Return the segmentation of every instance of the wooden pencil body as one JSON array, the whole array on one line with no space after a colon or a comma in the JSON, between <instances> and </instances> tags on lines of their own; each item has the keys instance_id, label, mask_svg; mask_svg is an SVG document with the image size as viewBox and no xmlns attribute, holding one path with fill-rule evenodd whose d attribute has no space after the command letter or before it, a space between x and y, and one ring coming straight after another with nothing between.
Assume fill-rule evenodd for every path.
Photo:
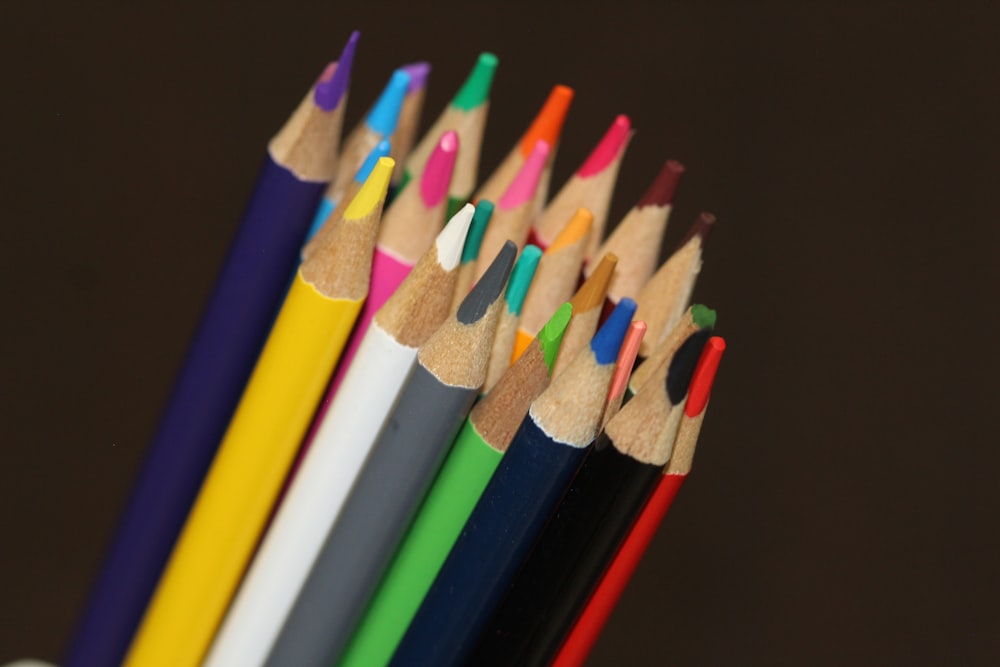
<instances>
[{"instance_id":1,"label":"wooden pencil body","mask_svg":"<svg viewBox=\"0 0 1000 667\"><path fill-rule=\"evenodd\" d=\"M328 536L265 664L275 667L290 665L328 665L337 659L382 575L476 397L478 388L445 386L419 362L412 373L343 509L339 519Z\"/></svg>"}]
</instances>

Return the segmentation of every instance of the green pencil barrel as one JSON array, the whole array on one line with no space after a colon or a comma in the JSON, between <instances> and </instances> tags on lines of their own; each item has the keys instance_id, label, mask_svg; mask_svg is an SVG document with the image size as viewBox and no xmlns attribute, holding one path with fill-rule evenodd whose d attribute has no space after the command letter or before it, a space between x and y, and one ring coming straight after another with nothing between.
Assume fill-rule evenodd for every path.
<instances>
[{"instance_id":1,"label":"green pencil barrel","mask_svg":"<svg viewBox=\"0 0 1000 667\"><path fill-rule=\"evenodd\" d=\"M414 522L398 551L339 663L340 667L381 667L388 664L425 596L502 457L502 453L486 445L467 419L450 453L443 465Z\"/></svg>"}]
</instances>

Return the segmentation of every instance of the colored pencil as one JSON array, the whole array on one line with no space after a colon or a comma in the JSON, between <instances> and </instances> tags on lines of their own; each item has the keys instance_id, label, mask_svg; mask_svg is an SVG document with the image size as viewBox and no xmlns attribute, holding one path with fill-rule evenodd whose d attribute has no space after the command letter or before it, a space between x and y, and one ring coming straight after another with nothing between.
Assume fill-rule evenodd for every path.
<instances>
[{"instance_id":1,"label":"colored pencil","mask_svg":"<svg viewBox=\"0 0 1000 667\"><path fill-rule=\"evenodd\" d=\"M350 206L326 244L301 265L251 377L126 658L127 666L165 665L179 667L199 664L247 565L331 371L345 343L366 295L377 226L393 165L392 159L383 158Z\"/></svg>"},{"instance_id":2,"label":"colored pencil","mask_svg":"<svg viewBox=\"0 0 1000 667\"><path fill-rule=\"evenodd\" d=\"M554 375L558 375L587 344L597 329L605 301L608 286L616 272L618 257L613 254L605 254L594 271L582 284L570 301L573 306L573 315L565 335L561 355L555 366Z\"/></svg>"},{"instance_id":3,"label":"colored pencil","mask_svg":"<svg viewBox=\"0 0 1000 667\"><path fill-rule=\"evenodd\" d=\"M462 253L461 262L457 275L452 303L452 310L457 309L468 293L473 283L477 263L485 230L494 212L494 205L492 201L481 199L476 202L474 215L467 235Z\"/></svg>"},{"instance_id":4,"label":"colored pencil","mask_svg":"<svg viewBox=\"0 0 1000 667\"><path fill-rule=\"evenodd\" d=\"M443 133L453 130L458 133L461 147L454 178L449 186L447 210L449 216L471 198L478 176L478 165L489 104L489 95L498 60L493 53L481 53L472 71L458 92L406 160L403 178L400 184L400 190L404 190L408 180L419 179L438 139Z\"/></svg>"},{"instance_id":5,"label":"colored pencil","mask_svg":"<svg viewBox=\"0 0 1000 667\"><path fill-rule=\"evenodd\" d=\"M516 360L558 306L570 299L577 287L585 251L592 228L593 217L587 209L578 209L556 238L543 253L535 277L527 293L514 345L512 361Z\"/></svg>"},{"instance_id":6,"label":"colored pencil","mask_svg":"<svg viewBox=\"0 0 1000 667\"><path fill-rule=\"evenodd\" d=\"M525 297L534 277L542 253L537 247L529 245L525 247L517 261L506 289L504 306L501 310L496 332L490 354L486 377L482 389L483 394L488 393L499 380L511 365L511 356Z\"/></svg>"},{"instance_id":7,"label":"colored pencil","mask_svg":"<svg viewBox=\"0 0 1000 667\"><path fill-rule=\"evenodd\" d=\"M545 249L551 244L569 217L579 208L589 209L594 217L593 233L586 249L586 257L593 257L602 239L608 212L621 161L632 133L630 120L627 116L619 115L583 164L562 188L536 219L532 231L531 242Z\"/></svg>"},{"instance_id":8,"label":"colored pencil","mask_svg":"<svg viewBox=\"0 0 1000 667\"><path fill-rule=\"evenodd\" d=\"M381 140L371 151L358 169L343 196L337 203L325 197L321 198L311 227L305 239L305 244L302 249L302 257L304 260L312 248L311 241L327 222L334 224L343 217L343 212L356 195L380 158L390 156L391 146L389 140Z\"/></svg>"},{"instance_id":9,"label":"colored pencil","mask_svg":"<svg viewBox=\"0 0 1000 667\"><path fill-rule=\"evenodd\" d=\"M548 196L549 186L556 150L565 119L574 96L574 89L564 85L556 85L550 92L544 104L518 143L476 192L475 200L486 199L494 201L503 194L527 160L538 141L544 141L550 149L535 195L531 213L532 220L540 211Z\"/></svg>"},{"instance_id":10,"label":"colored pencil","mask_svg":"<svg viewBox=\"0 0 1000 667\"><path fill-rule=\"evenodd\" d=\"M431 247L444 222L447 186L453 171L458 149L456 132L446 132L440 139L419 182L401 192L394 202L386 209L380 228L372 262L371 281L368 297L357 320L353 333L338 365L315 418L314 424L303 445L303 455L310 447L316 428L339 389L374 315L399 286L421 256ZM319 241L326 232L325 228L313 241ZM472 208L462 215L472 215Z\"/></svg>"},{"instance_id":11,"label":"colored pencil","mask_svg":"<svg viewBox=\"0 0 1000 667\"><path fill-rule=\"evenodd\" d=\"M289 665L330 665L343 649L467 415L483 381L499 308L499 299L516 256L516 249L511 243L503 248L490 268L459 308L419 350L417 362L402 390L331 532L326 538L307 579L265 663L273 667Z\"/></svg>"},{"instance_id":12,"label":"colored pencil","mask_svg":"<svg viewBox=\"0 0 1000 667\"><path fill-rule=\"evenodd\" d=\"M635 298L656 269L663 238L668 222L675 190L685 167L675 160L668 160L642 198L626 215L599 247L593 257L600 257L609 252L615 253L619 258L617 272L608 289L607 313L624 296ZM592 264L585 266L585 275L590 275L594 268Z\"/></svg>"},{"instance_id":13,"label":"colored pencil","mask_svg":"<svg viewBox=\"0 0 1000 667\"><path fill-rule=\"evenodd\" d=\"M343 140L335 177L327 187L321 200L306 239L312 238L339 203L351 199L348 189L357 172L367 158L381 141L388 140L395 130L406 90L410 82L410 74L401 68L393 72L387 85L365 117Z\"/></svg>"},{"instance_id":14,"label":"colored pencil","mask_svg":"<svg viewBox=\"0 0 1000 667\"><path fill-rule=\"evenodd\" d=\"M648 380L650 376L665 360L673 348L672 340L679 337L683 339L702 329L711 329L715 326L717 315L715 311L701 304L693 304L684 313L681 318L653 350L650 356L641 361L633 371L624 398L625 402L638 393ZM640 343L640 356L642 347Z\"/></svg>"},{"instance_id":15,"label":"colored pencil","mask_svg":"<svg viewBox=\"0 0 1000 667\"><path fill-rule=\"evenodd\" d=\"M407 535L400 547L339 664L343 667L381 667L387 664L435 577L511 441L531 402L548 386L552 365L557 356L562 335L569 320L571 305L564 304L542 330L519 361L508 369L492 393L478 402L469 415Z\"/></svg>"},{"instance_id":16,"label":"colored pencil","mask_svg":"<svg viewBox=\"0 0 1000 667\"><path fill-rule=\"evenodd\" d=\"M538 141L520 170L498 201L497 210L485 233L480 253L481 258L489 258L508 240L512 241L520 248L524 247L531 224L533 202L550 149L549 145L543 141ZM477 267L476 278L484 272L488 265L488 259L481 259Z\"/></svg>"},{"instance_id":17,"label":"colored pencil","mask_svg":"<svg viewBox=\"0 0 1000 667\"><path fill-rule=\"evenodd\" d=\"M206 666L262 665L322 546L324 537L334 524L409 371L416 360L417 350L447 317L463 241L471 216L468 210L447 225L402 284L375 315L339 392L317 429L316 436L270 526L206 659Z\"/></svg>"},{"instance_id":18,"label":"colored pencil","mask_svg":"<svg viewBox=\"0 0 1000 667\"><path fill-rule=\"evenodd\" d=\"M333 176L353 53L358 33L353 34L336 65L329 66L284 127L274 137L249 202L154 435L127 504L63 663L72 667L120 663L151 596L260 351L298 259L301 242L322 191Z\"/></svg>"},{"instance_id":19,"label":"colored pencil","mask_svg":"<svg viewBox=\"0 0 1000 667\"><path fill-rule=\"evenodd\" d=\"M638 353L639 348L647 327L643 321L633 321L626 335L619 353L614 373L610 382L608 398L601 424L602 431L609 420L620 410L628 384Z\"/></svg>"},{"instance_id":20,"label":"colored pencil","mask_svg":"<svg viewBox=\"0 0 1000 667\"><path fill-rule=\"evenodd\" d=\"M647 333L641 345L639 354L641 358L647 357L667 333L671 331L687 307L701 266L704 243L715 222L715 216L702 212L687 235L675 251L646 283L636 298L639 307L636 318L647 323Z\"/></svg>"},{"instance_id":21,"label":"colored pencil","mask_svg":"<svg viewBox=\"0 0 1000 667\"><path fill-rule=\"evenodd\" d=\"M420 124L426 93L427 80L431 70L431 65L426 62L416 62L401 67L410 75L410 81L404 98L395 133L391 137L395 150L395 158L399 164L406 164L411 151L413 147ZM393 173L392 190L396 191L403 177L404 170L400 169Z\"/></svg>"},{"instance_id":22,"label":"colored pencil","mask_svg":"<svg viewBox=\"0 0 1000 667\"><path fill-rule=\"evenodd\" d=\"M698 331L675 347L669 360L658 368L637 396L614 417L592 447L482 635L470 659L471 664L541 667L551 660L608 563L659 480L669 457L683 412L683 402L692 373L710 332Z\"/></svg>"},{"instance_id":23,"label":"colored pencil","mask_svg":"<svg viewBox=\"0 0 1000 667\"><path fill-rule=\"evenodd\" d=\"M725 347L725 340L719 337L711 337L707 343L693 375L685 404L684 413L670 459L652 495L595 590L552 663L554 667L577 667L585 661L669 509L673 500L690 471L694 453L715 375Z\"/></svg>"},{"instance_id":24,"label":"colored pencil","mask_svg":"<svg viewBox=\"0 0 1000 667\"><path fill-rule=\"evenodd\" d=\"M617 354L636 304L625 299L593 338L591 346L582 351L568 368L534 402L446 560L389 664L398 666L433 665L440 667L463 664L475 642L553 507L571 479L596 433Z\"/></svg>"}]
</instances>

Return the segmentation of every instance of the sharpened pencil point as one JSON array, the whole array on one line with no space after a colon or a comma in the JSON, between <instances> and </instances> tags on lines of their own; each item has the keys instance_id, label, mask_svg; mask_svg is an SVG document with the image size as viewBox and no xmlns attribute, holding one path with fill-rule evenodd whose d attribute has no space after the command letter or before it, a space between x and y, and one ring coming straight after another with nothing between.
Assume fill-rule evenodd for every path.
<instances>
[{"instance_id":1,"label":"sharpened pencil point","mask_svg":"<svg viewBox=\"0 0 1000 667\"><path fill-rule=\"evenodd\" d=\"M619 351L636 309L635 301L625 296L619 303L605 322L593 337L590 345L599 364L603 365L611 363L617 360Z\"/></svg>"},{"instance_id":2,"label":"sharpened pencil point","mask_svg":"<svg viewBox=\"0 0 1000 667\"><path fill-rule=\"evenodd\" d=\"M391 151L391 146L389 140L383 138L370 152L355 175L354 180L357 184L362 184L367 180L379 159L384 157L388 157Z\"/></svg>"},{"instance_id":3,"label":"sharpened pencil point","mask_svg":"<svg viewBox=\"0 0 1000 667\"><path fill-rule=\"evenodd\" d=\"M647 206L658 206L662 207L671 204L680 178L686 168L679 162L675 160L668 160L642 198L637 204L637 208L643 208Z\"/></svg>"},{"instance_id":4,"label":"sharpened pencil point","mask_svg":"<svg viewBox=\"0 0 1000 667\"><path fill-rule=\"evenodd\" d=\"M337 62L337 66L329 77L323 77L316 85L314 89L314 103L325 111L330 111L336 108L341 102L348 89L356 46L360 36L359 31L354 31L349 38Z\"/></svg>"},{"instance_id":5,"label":"sharpened pencil point","mask_svg":"<svg viewBox=\"0 0 1000 667\"><path fill-rule=\"evenodd\" d=\"M522 252L514 267L506 291L505 296L508 312L520 316L526 296L537 268L542 252L537 246L528 245Z\"/></svg>"},{"instance_id":6,"label":"sharpened pencil point","mask_svg":"<svg viewBox=\"0 0 1000 667\"><path fill-rule=\"evenodd\" d=\"M700 238L703 244L713 228L717 218L712 214L708 212L701 212L695 222L690 229L687 234L678 246L678 248L683 247L689 241L696 236Z\"/></svg>"},{"instance_id":7,"label":"sharpened pencil point","mask_svg":"<svg viewBox=\"0 0 1000 667\"><path fill-rule=\"evenodd\" d=\"M542 108L523 137L519 147L522 157L527 158L538 141L544 141L551 147L557 144L565 119L574 96L574 89L564 85L556 85L552 90Z\"/></svg>"},{"instance_id":8,"label":"sharpened pencil point","mask_svg":"<svg viewBox=\"0 0 1000 667\"><path fill-rule=\"evenodd\" d=\"M445 270L450 271L459 264L471 222L474 218L475 208L472 204L467 204L448 221L443 230L439 233L435 242L437 246L438 261Z\"/></svg>"},{"instance_id":9,"label":"sharpened pencil point","mask_svg":"<svg viewBox=\"0 0 1000 667\"><path fill-rule=\"evenodd\" d=\"M696 325L702 328L714 328L717 317L716 311L706 306L699 304L694 304L690 307L692 319Z\"/></svg>"},{"instance_id":10,"label":"sharpened pencil point","mask_svg":"<svg viewBox=\"0 0 1000 667\"><path fill-rule=\"evenodd\" d=\"M442 135L427 162L420 184L420 191L424 204L429 208L433 207L440 203L447 194L452 176L459 147L459 141L458 134L453 130L449 130Z\"/></svg>"},{"instance_id":11,"label":"sharpened pencil point","mask_svg":"<svg viewBox=\"0 0 1000 667\"><path fill-rule=\"evenodd\" d=\"M405 65L401 68L410 76L407 93L413 93L425 88L431 69L431 65L426 62L418 62Z\"/></svg>"},{"instance_id":12,"label":"sharpened pencil point","mask_svg":"<svg viewBox=\"0 0 1000 667\"><path fill-rule=\"evenodd\" d=\"M392 158L384 157L379 159L371 173L347 208L344 213L344 219L359 219L371 214L385 197L395 162Z\"/></svg>"},{"instance_id":13,"label":"sharpened pencil point","mask_svg":"<svg viewBox=\"0 0 1000 667\"><path fill-rule=\"evenodd\" d=\"M711 335L711 328L706 328L695 333L685 340L675 353L671 361L665 380L665 384L668 397L672 405L679 405L687 393L693 373L706 343Z\"/></svg>"},{"instance_id":14,"label":"sharpened pencil point","mask_svg":"<svg viewBox=\"0 0 1000 667\"><path fill-rule=\"evenodd\" d=\"M498 59L493 53L483 52L479 57L472 71L452 101L452 107L465 111L469 111L483 104L488 100L495 72L498 65Z\"/></svg>"},{"instance_id":15,"label":"sharpened pencil point","mask_svg":"<svg viewBox=\"0 0 1000 667\"><path fill-rule=\"evenodd\" d=\"M501 249L487 270L462 302L456 313L457 320L463 324L472 324L484 316L491 304L495 302L502 292L512 269L517 253L517 246L508 240Z\"/></svg>"},{"instance_id":16,"label":"sharpened pencil point","mask_svg":"<svg viewBox=\"0 0 1000 667\"><path fill-rule=\"evenodd\" d=\"M410 76L404 69L397 69L393 73L385 88L366 118L366 123L372 131L386 137L395 132L403 102L410 80Z\"/></svg>"},{"instance_id":17,"label":"sharpened pencil point","mask_svg":"<svg viewBox=\"0 0 1000 667\"><path fill-rule=\"evenodd\" d=\"M541 345L544 361L551 376L552 371L559 352L562 340L573 313L572 303L567 302L560 306L536 336Z\"/></svg>"},{"instance_id":18,"label":"sharpened pencil point","mask_svg":"<svg viewBox=\"0 0 1000 667\"><path fill-rule=\"evenodd\" d=\"M594 218L592 213L588 210L584 208L579 208L575 213L549 247L546 252L553 253L558 251L563 248L578 242L586 236L590 231Z\"/></svg>"},{"instance_id":19,"label":"sharpened pencil point","mask_svg":"<svg viewBox=\"0 0 1000 667\"><path fill-rule=\"evenodd\" d=\"M528 158L498 202L501 209L508 210L515 208L534 198L542 173L550 151L550 145L543 140L538 140Z\"/></svg>"},{"instance_id":20,"label":"sharpened pencil point","mask_svg":"<svg viewBox=\"0 0 1000 667\"><path fill-rule=\"evenodd\" d=\"M619 155L626 145L631 134L631 123L629 117L625 115L618 115L610 127L584 163L577 172L578 177L585 178L593 176L601 172Z\"/></svg>"},{"instance_id":21,"label":"sharpened pencil point","mask_svg":"<svg viewBox=\"0 0 1000 667\"><path fill-rule=\"evenodd\" d=\"M478 259L479 254L484 235L489 221L492 216L494 209L493 203L487 200L479 200L475 206L475 210L462 254L461 263L466 264L472 262Z\"/></svg>"},{"instance_id":22,"label":"sharpened pencil point","mask_svg":"<svg viewBox=\"0 0 1000 667\"><path fill-rule=\"evenodd\" d=\"M708 341L704 348L696 366L689 386L687 402L685 406L685 414L689 417L695 417L703 412L709 399L721 358L726 348L725 338L713 336Z\"/></svg>"}]
</instances>

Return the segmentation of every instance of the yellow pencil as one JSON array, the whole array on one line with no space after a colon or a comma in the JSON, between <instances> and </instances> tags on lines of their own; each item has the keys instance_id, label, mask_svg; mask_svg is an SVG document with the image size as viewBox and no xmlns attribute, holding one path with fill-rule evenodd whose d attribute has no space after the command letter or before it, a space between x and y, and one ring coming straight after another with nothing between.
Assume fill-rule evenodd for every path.
<instances>
[{"instance_id":1,"label":"yellow pencil","mask_svg":"<svg viewBox=\"0 0 1000 667\"><path fill-rule=\"evenodd\" d=\"M395 162L383 157L344 213L344 217L299 270L250 379L124 663L133 667L181 667L197 665L202 659L251 556L296 451L368 291L371 259L382 206Z\"/></svg>"}]
</instances>

